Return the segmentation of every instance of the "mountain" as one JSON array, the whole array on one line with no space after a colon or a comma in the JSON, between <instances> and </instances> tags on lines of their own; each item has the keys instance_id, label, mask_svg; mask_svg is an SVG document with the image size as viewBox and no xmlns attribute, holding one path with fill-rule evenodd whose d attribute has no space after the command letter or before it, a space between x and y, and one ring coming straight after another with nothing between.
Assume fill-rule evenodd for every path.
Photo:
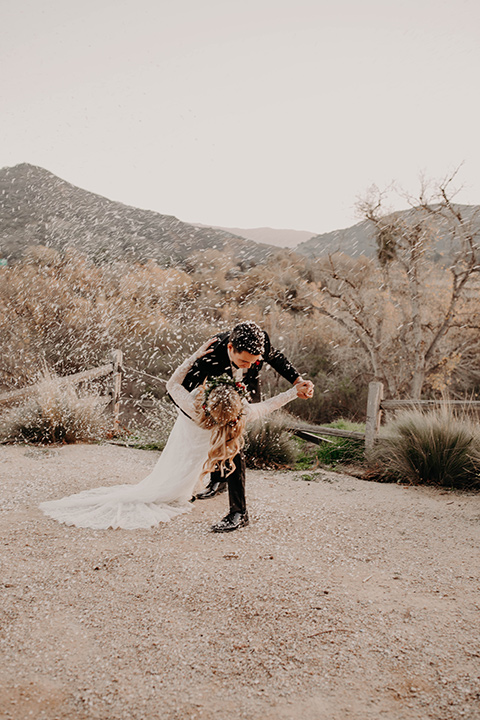
<instances>
[{"instance_id":1,"label":"mountain","mask_svg":"<svg viewBox=\"0 0 480 720\"><path fill-rule=\"evenodd\" d=\"M369 220L365 220L351 227L317 235L301 243L294 248L295 252L313 259L333 253L338 251L354 257L361 255L371 256L375 254L376 248L373 224ZM451 249L451 233L445 223L431 219L432 227L434 226L437 234L435 249L437 253L449 253ZM464 205L456 204L452 207L461 212L464 221L471 221L480 238L480 205ZM418 219L418 213L426 213L417 207L409 210L395 212L385 218L386 220L390 218L399 217L408 224L412 221Z\"/></svg>"},{"instance_id":2,"label":"mountain","mask_svg":"<svg viewBox=\"0 0 480 720\"><path fill-rule=\"evenodd\" d=\"M264 243L275 246L285 248L293 248L297 246L301 243L307 241L316 234L312 232L286 229L276 229L267 227L255 228L230 228L218 226L211 226L225 231L254 241L258 243Z\"/></svg>"},{"instance_id":3,"label":"mountain","mask_svg":"<svg viewBox=\"0 0 480 720\"><path fill-rule=\"evenodd\" d=\"M0 257L18 259L23 255L26 246L42 244L60 251L73 246L99 262L122 258L143 261L153 259L162 264L181 263L198 250L215 249L224 252L240 265L249 265L262 262L273 252L279 252L275 248L246 239L220 229L202 227L185 223L174 217L125 205L79 188L57 177L43 168L27 164L0 169Z\"/></svg>"},{"instance_id":4,"label":"mountain","mask_svg":"<svg viewBox=\"0 0 480 720\"><path fill-rule=\"evenodd\" d=\"M60 251L72 246L99 262L124 259L143 262L151 258L162 265L182 264L199 251L210 249L222 252L236 264L243 268L266 261L272 254L287 253L278 246L290 245L297 254L312 258L320 257L337 251L353 256L363 255L372 256L375 251L373 227L369 221L363 221L351 227L313 236L305 231L277 230L269 228L244 229L215 227L185 223L173 216L131 207L79 188L61 179L42 168L27 164L21 164L13 167L0 169L0 258L20 259L28 245L45 245ZM480 206L455 205L466 219L473 218L480 234ZM438 238L435 249L440 253L448 251L450 238L447 228L438 225L437 230ZM392 214L403 216L407 222L418 213L418 208Z\"/></svg>"}]
</instances>

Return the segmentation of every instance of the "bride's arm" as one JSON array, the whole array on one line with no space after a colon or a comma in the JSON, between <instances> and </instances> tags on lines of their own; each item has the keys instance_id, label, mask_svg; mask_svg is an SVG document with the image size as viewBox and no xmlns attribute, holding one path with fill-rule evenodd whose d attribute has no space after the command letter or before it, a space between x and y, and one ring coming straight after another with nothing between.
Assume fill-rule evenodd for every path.
<instances>
[{"instance_id":1,"label":"bride's arm","mask_svg":"<svg viewBox=\"0 0 480 720\"><path fill-rule=\"evenodd\" d=\"M182 383L193 364L201 357L211 352L210 346L218 339L214 338L205 343L191 356L184 361L174 372L166 384L166 389L173 400L186 414L192 418L194 414L194 402L190 392L183 387Z\"/></svg>"},{"instance_id":2,"label":"bride's arm","mask_svg":"<svg viewBox=\"0 0 480 720\"><path fill-rule=\"evenodd\" d=\"M246 413L248 422L258 419L282 407L299 396L304 390L305 381L297 384L288 390L259 403L246 404Z\"/></svg>"}]
</instances>

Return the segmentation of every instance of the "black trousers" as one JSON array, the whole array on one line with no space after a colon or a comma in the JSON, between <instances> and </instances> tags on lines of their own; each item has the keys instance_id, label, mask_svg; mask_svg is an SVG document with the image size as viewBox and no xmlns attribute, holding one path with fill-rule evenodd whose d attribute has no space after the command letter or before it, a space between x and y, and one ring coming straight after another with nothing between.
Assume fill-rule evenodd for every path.
<instances>
[{"instance_id":1,"label":"black trousers","mask_svg":"<svg viewBox=\"0 0 480 720\"><path fill-rule=\"evenodd\" d=\"M246 510L245 483L246 467L244 452L240 451L233 459L234 471L227 476L222 476L219 470L211 473L210 480L210 484L217 482L222 482L226 481L228 485L229 501L231 513L238 512L244 514Z\"/></svg>"}]
</instances>

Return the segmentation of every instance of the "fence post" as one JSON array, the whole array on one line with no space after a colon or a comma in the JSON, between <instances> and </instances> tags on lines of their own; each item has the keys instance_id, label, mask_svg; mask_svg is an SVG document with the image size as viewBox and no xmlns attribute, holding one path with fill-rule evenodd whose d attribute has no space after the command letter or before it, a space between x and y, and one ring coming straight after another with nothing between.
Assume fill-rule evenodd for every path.
<instances>
[{"instance_id":1,"label":"fence post","mask_svg":"<svg viewBox=\"0 0 480 720\"><path fill-rule=\"evenodd\" d=\"M118 431L120 424L119 416L120 414L120 398L122 378L123 352L117 349L112 352L113 375L112 379L113 385L113 393L112 397L114 425L113 430L114 434Z\"/></svg>"},{"instance_id":2,"label":"fence post","mask_svg":"<svg viewBox=\"0 0 480 720\"><path fill-rule=\"evenodd\" d=\"M369 383L369 387L367 405L365 436L365 447L367 450L373 448L374 443L380 427L381 413L380 405L383 397L383 383L374 381Z\"/></svg>"}]
</instances>

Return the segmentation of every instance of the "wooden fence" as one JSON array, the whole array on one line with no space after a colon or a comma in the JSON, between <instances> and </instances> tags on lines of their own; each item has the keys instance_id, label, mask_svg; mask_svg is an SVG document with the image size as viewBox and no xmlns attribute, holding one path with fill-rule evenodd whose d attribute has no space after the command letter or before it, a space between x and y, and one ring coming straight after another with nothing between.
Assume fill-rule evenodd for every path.
<instances>
[{"instance_id":1,"label":"wooden fence","mask_svg":"<svg viewBox=\"0 0 480 720\"><path fill-rule=\"evenodd\" d=\"M60 383L77 385L83 382L99 379L103 377L111 376L111 380L110 399L108 403L112 407L113 421L113 429L114 433L119 430L120 422L120 395L121 391L123 354L121 350L114 350L112 353L112 361L96 368L59 378ZM0 405L14 403L32 394L39 383L17 390L0 394Z\"/></svg>"},{"instance_id":2,"label":"wooden fence","mask_svg":"<svg viewBox=\"0 0 480 720\"><path fill-rule=\"evenodd\" d=\"M328 442L328 437L340 437L360 441L365 444L366 449L373 447L379 431L381 418L381 414L378 410L378 405L381 400L383 392L383 387L381 383L373 382L369 384L369 390L367 403L366 424L365 432L353 431L322 426L307 423L300 420L293 421L289 428L294 434L310 442L318 444L324 442Z\"/></svg>"},{"instance_id":3,"label":"wooden fence","mask_svg":"<svg viewBox=\"0 0 480 720\"><path fill-rule=\"evenodd\" d=\"M351 431L307 423L299 419L294 419L289 426L289 430L301 438L318 444L327 441L329 437L341 437L364 442L366 449L371 449L378 439L382 416L385 410L396 410L417 407L434 407L444 403L440 400L416 400L412 399L398 400L383 400L383 384L379 382L370 382L367 403L365 432ZM114 433L119 430L120 424L121 385L123 370L123 354L121 350L113 350L111 362L93 369L60 378L61 382L76 384L105 377L111 376L111 384L110 397L108 404L112 406ZM37 385L32 385L24 388L6 393L0 394L0 405L16 402L31 394ZM448 402L448 406L461 407L466 407L480 410L480 401L468 401L453 400ZM165 380L128 367L132 372L145 376L165 384Z\"/></svg>"},{"instance_id":4,"label":"wooden fence","mask_svg":"<svg viewBox=\"0 0 480 720\"><path fill-rule=\"evenodd\" d=\"M290 430L300 437L315 443L323 442L330 436L343 437L363 441L366 449L371 449L378 440L381 422L384 411L405 409L419 407L439 407L445 402L441 400L416 400L412 399L398 400L383 400L383 384L379 382L370 382L369 387L367 404L365 433L337 429L310 424L300 421L292 423ZM480 401L465 400L448 400L448 406L480 410Z\"/></svg>"},{"instance_id":5,"label":"wooden fence","mask_svg":"<svg viewBox=\"0 0 480 720\"><path fill-rule=\"evenodd\" d=\"M390 400L383 400L383 384L379 382L372 382L369 386L369 406L367 409L367 427L370 433L368 439L368 444L366 439L366 447L372 447L377 438L383 413L390 410L403 410L411 408L431 408L446 405L453 408L462 408L476 411L480 410L480 401L468 400L422 400L418 399ZM370 413L370 426L368 426L369 415Z\"/></svg>"}]
</instances>

